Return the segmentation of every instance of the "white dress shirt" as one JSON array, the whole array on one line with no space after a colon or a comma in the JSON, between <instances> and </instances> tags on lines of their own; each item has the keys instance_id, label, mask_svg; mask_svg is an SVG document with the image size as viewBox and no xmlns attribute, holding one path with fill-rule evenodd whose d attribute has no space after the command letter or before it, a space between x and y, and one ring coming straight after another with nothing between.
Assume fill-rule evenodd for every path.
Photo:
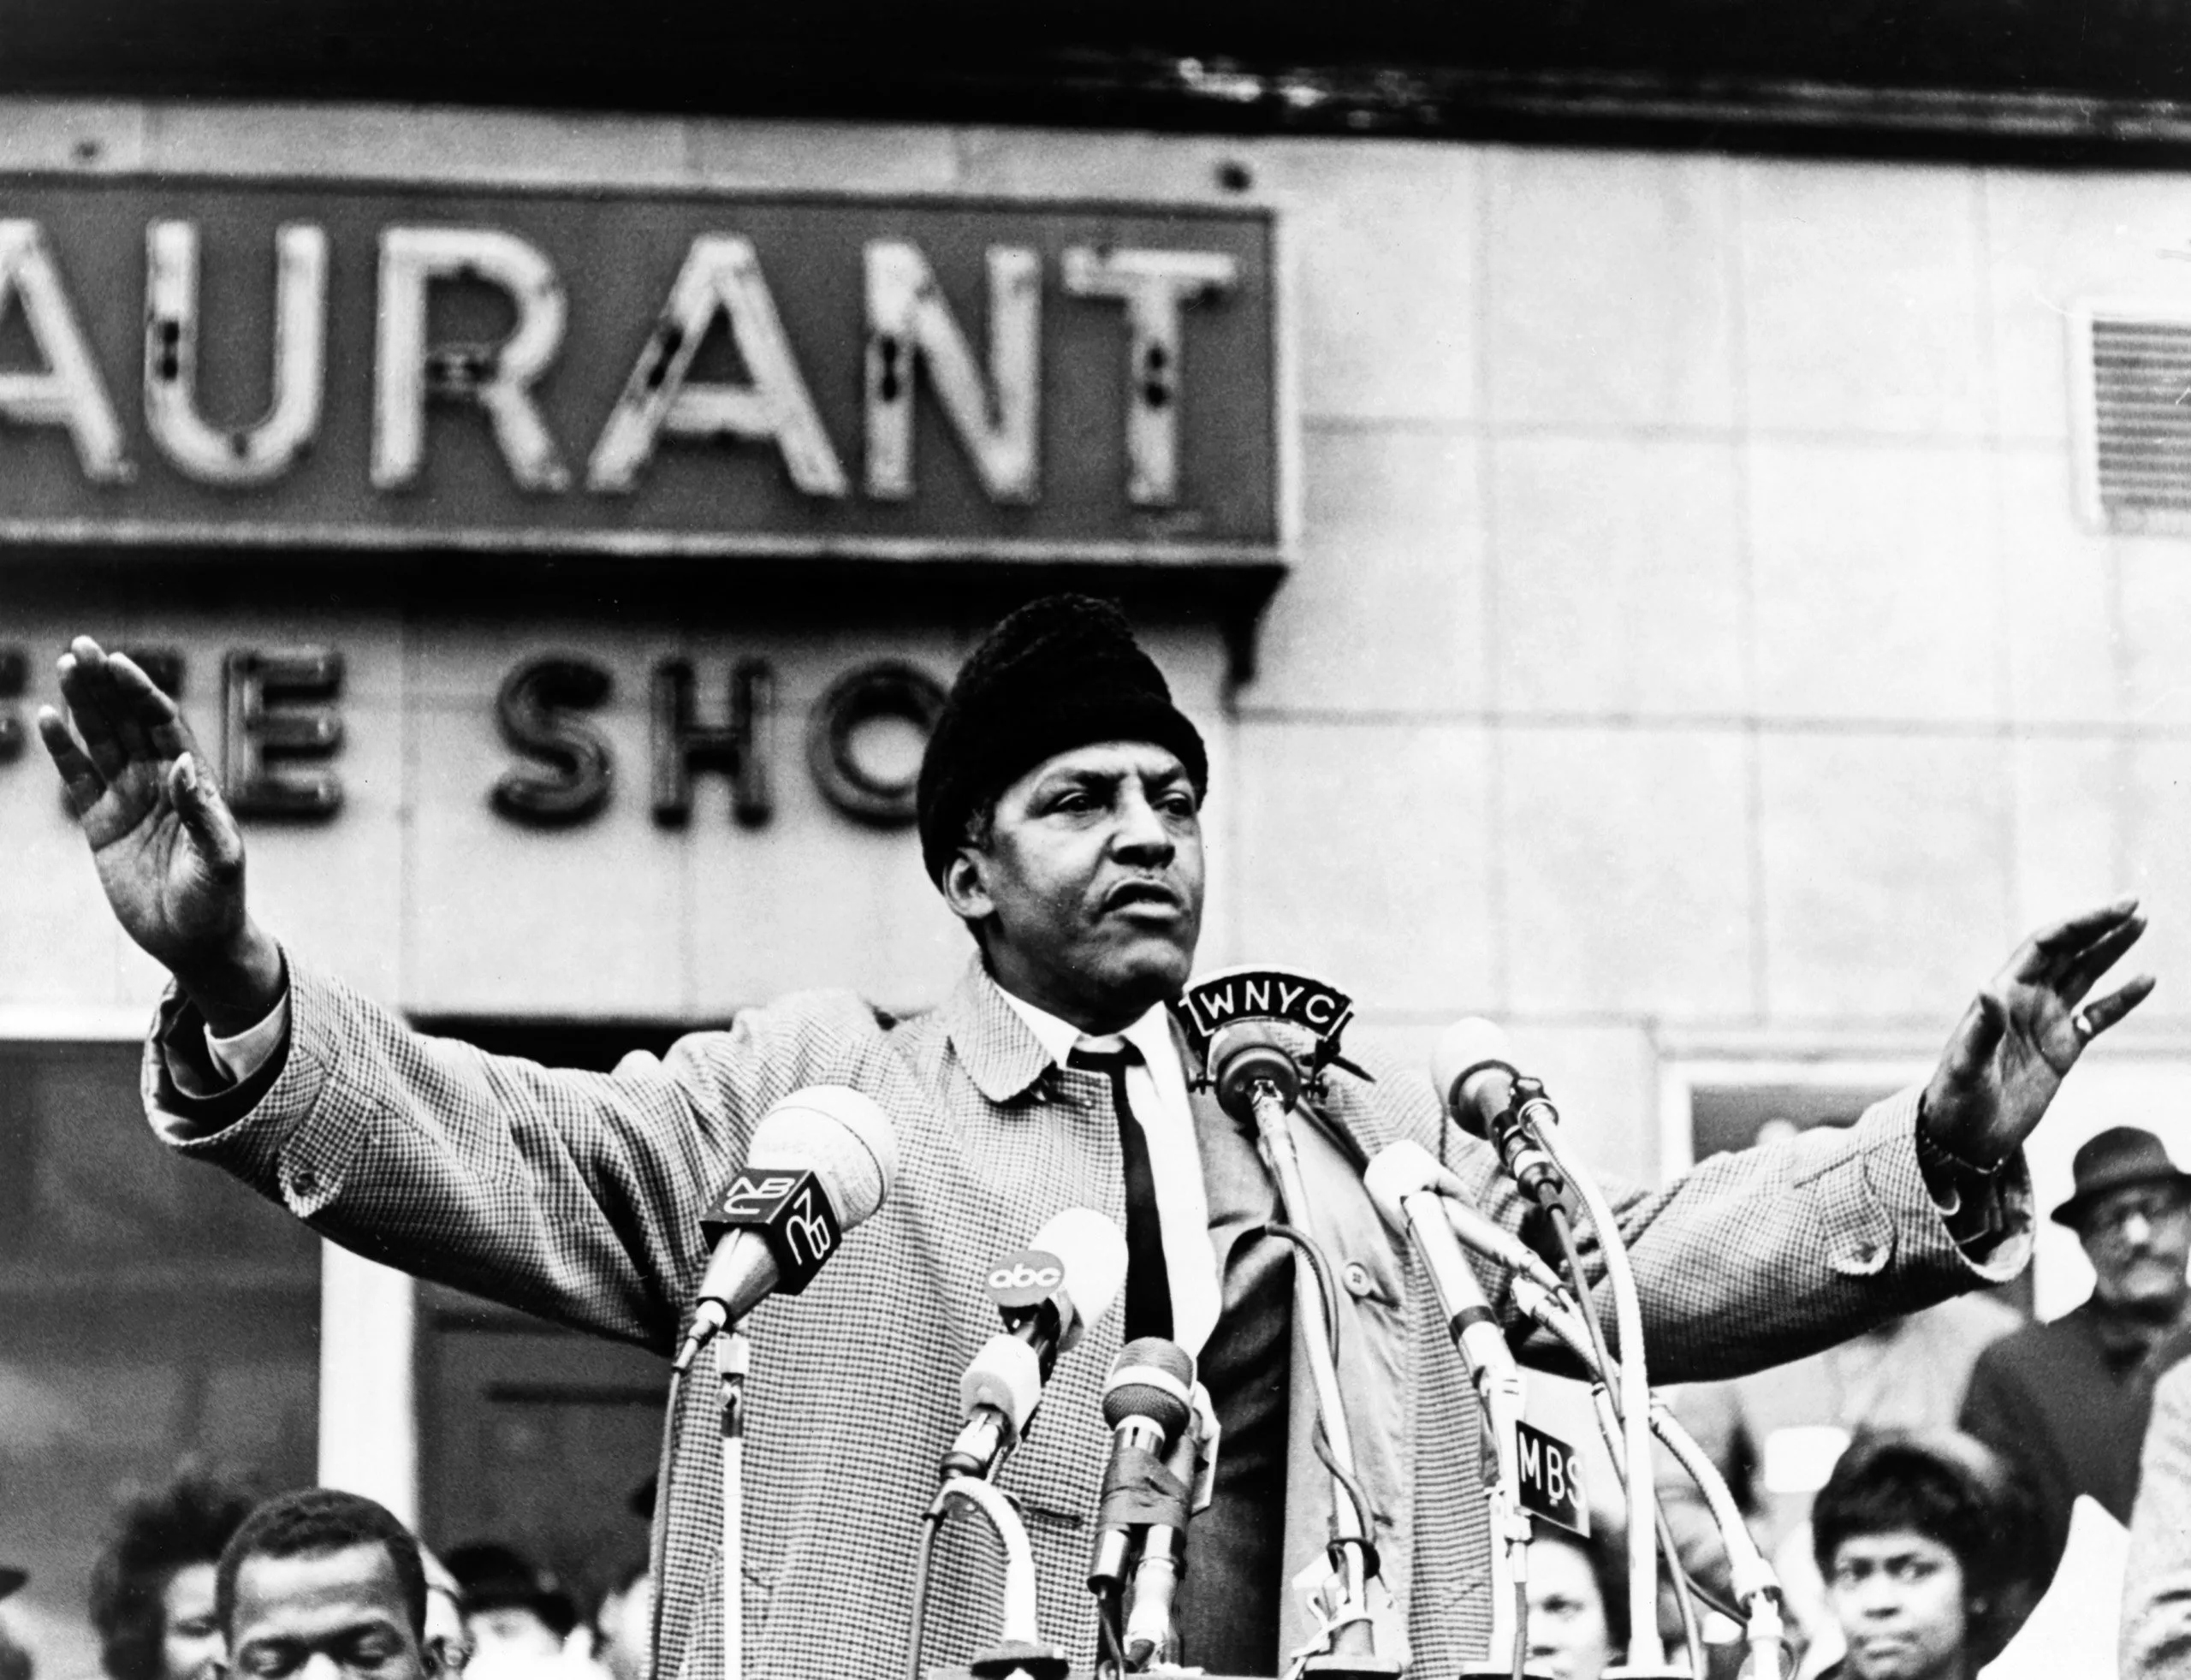
<instances>
[{"instance_id":1,"label":"white dress shirt","mask_svg":"<svg viewBox=\"0 0 2191 1680\"><path fill-rule=\"evenodd\" d=\"M1126 1071L1126 1098L1146 1137L1173 1306L1173 1340L1189 1353L1198 1356L1218 1317L1221 1296L1209 1233L1207 1200L1193 1114L1167 1009L1160 1003L1118 1035L1140 1053ZM1054 1062L1063 1066L1074 1048L1084 1042L1101 1048L1106 1042L1000 988L1000 995L1027 1024Z\"/></svg>"}]
</instances>

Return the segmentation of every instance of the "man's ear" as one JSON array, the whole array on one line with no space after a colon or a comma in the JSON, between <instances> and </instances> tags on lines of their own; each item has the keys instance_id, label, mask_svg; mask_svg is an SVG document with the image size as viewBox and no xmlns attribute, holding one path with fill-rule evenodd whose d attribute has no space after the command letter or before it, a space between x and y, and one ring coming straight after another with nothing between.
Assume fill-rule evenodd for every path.
<instances>
[{"instance_id":1,"label":"man's ear","mask_svg":"<svg viewBox=\"0 0 2191 1680\"><path fill-rule=\"evenodd\" d=\"M953 912L970 925L980 923L994 914L996 908L987 882L988 858L970 847L961 846L941 875L941 884L945 900Z\"/></svg>"}]
</instances>

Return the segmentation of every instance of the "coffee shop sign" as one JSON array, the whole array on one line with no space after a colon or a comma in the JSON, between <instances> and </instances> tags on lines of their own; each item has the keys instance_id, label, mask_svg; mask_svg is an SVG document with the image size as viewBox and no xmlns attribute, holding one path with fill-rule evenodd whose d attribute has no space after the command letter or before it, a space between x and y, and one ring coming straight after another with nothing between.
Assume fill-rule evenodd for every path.
<instances>
[{"instance_id":1,"label":"coffee shop sign","mask_svg":"<svg viewBox=\"0 0 2191 1680\"><path fill-rule=\"evenodd\" d=\"M219 741L223 786L231 806L245 819L327 819L341 810L343 791L336 761L345 733L339 704L345 667L338 649L230 649L222 661ZM744 827L765 825L775 811L776 681L769 661L746 657L727 668L721 706L710 703L692 661L669 656L650 670L649 788L654 821L670 828L691 820L699 777L721 777L732 816ZM496 724L513 762L484 794L501 816L532 827L583 824L606 809L618 777L613 751L592 715L610 698L615 681L608 668L579 655L557 653L529 657L507 672L496 699ZM879 762L864 740L869 726L894 721L926 734L943 702L943 687L920 667L887 657L856 664L841 674L806 711L803 755L819 792L842 815L877 828L906 827L914 818L914 780L907 766ZM27 650L0 645L0 766L26 757ZM183 656L171 648L137 647L127 650L164 692L181 700L187 673Z\"/></svg>"}]
</instances>

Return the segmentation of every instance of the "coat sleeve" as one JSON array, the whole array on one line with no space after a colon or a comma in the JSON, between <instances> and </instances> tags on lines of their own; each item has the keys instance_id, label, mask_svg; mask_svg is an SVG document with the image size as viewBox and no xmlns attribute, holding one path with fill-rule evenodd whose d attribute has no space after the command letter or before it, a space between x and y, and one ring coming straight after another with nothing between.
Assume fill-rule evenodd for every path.
<instances>
[{"instance_id":1,"label":"coat sleeve","mask_svg":"<svg viewBox=\"0 0 2191 1680\"><path fill-rule=\"evenodd\" d=\"M218 1081L205 1064L201 1018L176 994L164 1000L145 1056L145 1100L154 1130L182 1155L218 1165L347 1249L417 1276L454 1285L559 1322L668 1352L704 1254L698 1218L706 1199L742 1160L754 1125L771 1104L806 1083L860 1083L881 1044L872 1016L847 993L742 1014L730 1030L689 1035L661 1060L635 1056L609 1076L551 1068L413 1031L391 1013L292 959L289 1039L276 1060L224 1098L193 1097Z\"/></svg>"},{"instance_id":2,"label":"coat sleeve","mask_svg":"<svg viewBox=\"0 0 2191 1680\"><path fill-rule=\"evenodd\" d=\"M2191 1672L2191 1361L2176 1365L2159 1382L2142 1453L2140 1485L2133 1515L2118 1647L2119 1672L2124 1680L2156 1680Z\"/></svg>"},{"instance_id":3,"label":"coat sleeve","mask_svg":"<svg viewBox=\"0 0 2191 1680\"><path fill-rule=\"evenodd\" d=\"M1712 1156L1655 1191L1606 1184L1606 1195L1630 1256L1646 1327L1651 1380L1687 1382L1738 1376L1822 1350L1880 1321L2014 1276L2029 1260L2032 1219L2028 1175L2020 1153L1998 1183L1997 1227L1981 1240L1959 1244L1925 1186L1914 1148L1919 1091L1913 1088L1877 1103L1850 1127L1814 1127L1780 1143ZM1446 1123L1444 1156L1486 1213L1529 1238L1544 1238L1488 1146ZM1614 1318L1602 1252L1583 1221L1578 1221L1579 1248L1610 1338Z\"/></svg>"}]
</instances>

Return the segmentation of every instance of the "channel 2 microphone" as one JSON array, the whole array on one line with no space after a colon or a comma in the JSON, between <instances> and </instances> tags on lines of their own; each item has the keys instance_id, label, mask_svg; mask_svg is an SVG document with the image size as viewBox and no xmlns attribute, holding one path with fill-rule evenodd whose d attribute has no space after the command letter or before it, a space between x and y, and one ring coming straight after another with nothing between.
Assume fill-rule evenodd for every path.
<instances>
[{"instance_id":1,"label":"channel 2 microphone","mask_svg":"<svg viewBox=\"0 0 2191 1680\"><path fill-rule=\"evenodd\" d=\"M888 1117L872 1098L846 1086L814 1086L794 1092L769 1109L755 1128L745 1163L702 1218L702 1229L713 1251L697 1291L692 1320L672 1369L681 1372L718 1333L743 1318L772 1292L799 1294L840 1244L843 1234L873 1214L894 1185L896 1169L895 1136Z\"/></svg>"},{"instance_id":2,"label":"channel 2 microphone","mask_svg":"<svg viewBox=\"0 0 2191 1680\"><path fill-rule=\"evenodd\" d=\"M1006 1328L982 1347L962 1376L960 1390L966 1422L939 1467L943 1476L986 1477L1024 1434L1058 1354L1072 1347L1086 1326L1107 1312L1122 1287L1128 1258L1125 1238L1115 1222L1092 1210L1073 1207L1060 1212L1040 1229L1027 1249L1004 1256L992 1267L984 1282L999 1310Z\"/></svg>"},{"instance_id":3,"label":"channel 2 microphone","mask_svg":"<svg viewBox=\"0 0 2191 1680\"><path fill-rule=\"evenodd\" d=\"M1531 1127L1558 1124L1558 1115L1539 1083L1519 1074L1512 1062L1505 1033L1494 1024L1479 1016L1456 1022L1442 1036L1433 1060L1434 1079L1440 1096L1455 1123L1470 1134L1490 1142L1528 1199L1541 1208L1559 1207L1572 1219L1577 1208L1573 1192L1551 1155L1531 1137Z\"/></svg>"}]
</instances>

